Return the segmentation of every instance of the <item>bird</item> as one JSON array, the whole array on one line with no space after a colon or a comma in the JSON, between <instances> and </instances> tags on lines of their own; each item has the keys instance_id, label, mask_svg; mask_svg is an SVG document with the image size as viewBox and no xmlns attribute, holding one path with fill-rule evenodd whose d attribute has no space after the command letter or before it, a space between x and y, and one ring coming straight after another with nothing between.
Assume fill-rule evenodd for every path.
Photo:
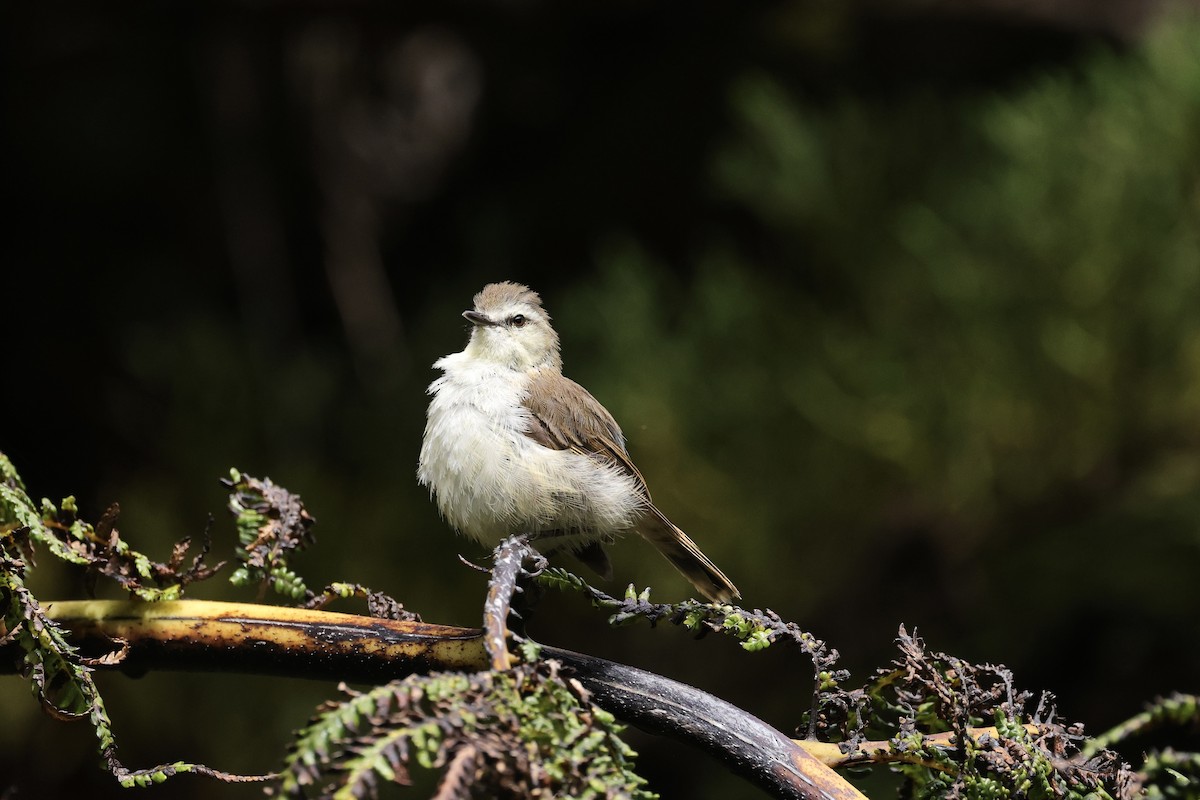
<instances>
[{"instance_id":1,"label":"bird","mask_svg":"<svg viewBox=\"0 0 1200 800\"><path fill-rule=\"evenodd\" d=\"M443 371L427 388L430 398L417 471L418 484L427 487L443 519L461 534L493 548L510 535L526 535L543 556L569 550L604 579L612 579L612 567L605 547L628 533L637 533L650 543L711 603L728 603L741 597L737 588L697 545L653 503L645 480L629 456L624 434L611 413L581 385L564 376L559 337L538 293L520 283L504 281L488 284L473 297L473 308L461 314L470 324L466 348L436 360L432 366Z\"/></svg>"}]
</instances>

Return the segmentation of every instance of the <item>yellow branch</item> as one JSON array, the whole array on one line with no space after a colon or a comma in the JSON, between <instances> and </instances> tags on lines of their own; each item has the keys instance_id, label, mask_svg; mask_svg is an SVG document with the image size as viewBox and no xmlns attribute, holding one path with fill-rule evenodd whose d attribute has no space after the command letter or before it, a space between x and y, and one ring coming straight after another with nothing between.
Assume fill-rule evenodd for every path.
<instances>
[{"instance_id":1,"label":"yellow branch","mask_svg":"<svg viewBox=\"0 0 1200 800\"><path fill-rule=\"evenodd\" d=\"M889 741L875 741L863 742L858 749L850 753L843 753L838 744L799 739L793 739L796 744L822 763L834 768L872 763L916 761L916 756L893 750ZM956 734L948 732L923 736L923 742L939 747L954 747L957 743ZM968 733L975 742L986 736L996 739L1002 738L996 727L969 728ZM1040 732L1036 725L1028 724L1023 726L1031 735L1036 735Z\"/></svg>"},{"instance_id":2,"label":"yellow branch","mask_svg":"<svg viewBox=\"0 0 1200 800\"><path fill-rule=\"evenodd\" d=\"M161 665L203 669L210 660L241 661L264 671L283 671L293 675L298 665L315 675L344 676L346 680L393 677L427 669L487 670L489 663L479 630L423 623L372 618L320 610L209 601L185 600L150 603L138 601L54 601L44 607L48 617L72 629L76 641L83 640L92 649L113 638L125 640ZM362 676L352 675L356 671L366 671Z\"/></svg>"}]
</instances>

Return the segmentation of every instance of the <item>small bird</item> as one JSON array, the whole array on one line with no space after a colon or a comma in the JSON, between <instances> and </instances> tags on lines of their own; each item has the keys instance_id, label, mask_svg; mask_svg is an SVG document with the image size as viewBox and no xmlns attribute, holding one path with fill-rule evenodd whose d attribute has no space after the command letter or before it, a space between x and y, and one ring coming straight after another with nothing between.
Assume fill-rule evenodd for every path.
<instances>
[{"instance_id":1,"label":"small bird","mask_svg":"<svg viewBox=\"0 0 1200 800\"><path fill-rule=\"evenodd\" d=\"M444 371L428 388L431 398L418 467L418 483L429 488L443 517L458 531L492 547L511 534L527 534L546 554L569 549L601 576L611 579L612 567L603 546L633 530L649 541L711 602L728 602L741 596L735 586L698 547L653 504L644 479L630 459L623 434L615 419L586 389L563 375L560 343L538 294L522 284L502 282L486 285L474 298L474 308L462 313L472 326L465 350L441 358L432 365Z\"/></svg>"}]
</instances>

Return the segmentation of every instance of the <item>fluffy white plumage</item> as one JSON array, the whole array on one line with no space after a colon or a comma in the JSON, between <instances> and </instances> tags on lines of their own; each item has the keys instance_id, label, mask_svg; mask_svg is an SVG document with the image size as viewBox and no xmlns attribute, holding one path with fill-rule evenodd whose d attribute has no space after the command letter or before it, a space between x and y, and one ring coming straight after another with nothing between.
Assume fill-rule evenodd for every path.
<instances>
[{"instance_id":1,"label":"fluffy white plumage","mask_svg":"<svg viewBox=\"0 0 1200 800\"><path fill-rule=\"evenodd\" d=\"M575 451L549 449L528 437L532 415L523 405L527 395L528 375L474 356L468 351L443 357L433 365L445 372L428 387L432 397L418 471L419 482L432 489L440 512L454 528L492 547L511 533L559 532L556 545L573 547L598 538L608 539L632 527L646 504L632 476L614 466ZM490 328L473 330L472 343Z\"/></svg>"}]
</instances>

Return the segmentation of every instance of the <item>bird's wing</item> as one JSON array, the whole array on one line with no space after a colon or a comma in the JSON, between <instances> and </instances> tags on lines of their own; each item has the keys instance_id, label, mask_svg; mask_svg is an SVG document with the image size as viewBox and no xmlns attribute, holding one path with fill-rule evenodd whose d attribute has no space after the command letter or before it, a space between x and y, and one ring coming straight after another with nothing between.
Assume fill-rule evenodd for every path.
<instances>
[{"instance_id":1,"label":"bird's wing","mask_svg":"<svg viewBox=\"0 0 1200 800\"><path fill-rule=\"evenodd\" d=\"M559 450L572 450L618 466L634 478L651 511L638 526L638 532L653 544L708 599L715 602L729 602L741 596L736 587L684 532L672 523L652 504L643 478L631 461L625 448L623 434L611 414L580 385L556 373L540 373L532 379L524 405L531 417L526 434L543 446ZM597 570L612 570L605 557ZM585 559L596 554L584 552Z\"/></svg>"},{"instance_id":2,"label":"bird's wing","mask_svg":"<svg viewBox=\"0 0 1200 800\"><path fill-rule=\"evenodd\" d=\"M539 372L531 380L524 404L531 417L526 434L541 445L556 450L572 450L614 464L632 476L648 500L649 494L644 480L630 459L624 443L624 435L612 415L582 386L554 372Z\"/></svg>"}]
</instances>

